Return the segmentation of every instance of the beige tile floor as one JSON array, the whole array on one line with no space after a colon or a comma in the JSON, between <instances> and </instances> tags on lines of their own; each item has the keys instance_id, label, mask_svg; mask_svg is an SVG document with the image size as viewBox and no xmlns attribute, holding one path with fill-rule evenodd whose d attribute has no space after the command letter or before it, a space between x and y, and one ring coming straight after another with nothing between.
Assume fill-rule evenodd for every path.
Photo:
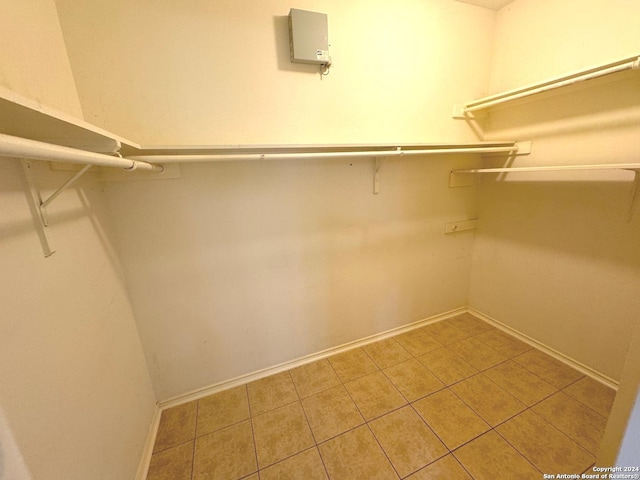
<instances>
[{"instance_id":1,"label":"beige tile floor","mask_svg":"<svg viewBox=\"0 0 640 480\"><path fill-rule=\"evenodd\" d=\"M541 479L543 473L583 473L593 466L615 392L509 335L468 314L452 318L164 411L161 419L147 480L256 480L289 479L313 480L434 479Z\"/></svg>"}]
</instances>

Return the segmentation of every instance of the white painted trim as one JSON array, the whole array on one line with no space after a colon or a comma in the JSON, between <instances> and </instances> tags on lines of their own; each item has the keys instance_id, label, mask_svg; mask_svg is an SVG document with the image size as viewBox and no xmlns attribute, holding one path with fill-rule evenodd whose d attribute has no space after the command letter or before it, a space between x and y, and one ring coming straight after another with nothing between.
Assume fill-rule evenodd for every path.
<instances>
[{"instance_id":1,"label":"white painted trim","mask_svg":"<svg viewBox=\"0 0 640 480\"><path fill-rule=\"evenodd\" d=\"M471 314L504 331L514 336L520 340L540 350L567 365L577 370L599 382L617 391L618 387L618 382L611 378L556 350L548 346L489 316L470 307L466 310Z\"/></svg>"},{"instance_id":2,"label":"white painted trim","mask_svg":"<svg viewBox=\"0 0 640 480\"><path fill-rule=\"evenodd\" d=\"M138 467L135 479L138 480L146 480L152 456L159 425L162 410L156 403L154 412L149 429L144 449Z\"/></svg>"},{"instance_id":3,"label":"white painted trim","mask_svg":"<svg viewBox=\"0 0 640 480\"><path fill-rule=\"evenodd\" d=\"M146 480L162 411L189 402L238 386L246 384L287 370L357 348L431 324L451 318L464 313L468 313L536 348L574 369L617 391L618 382L564 354L471 307L461 307L456 309L405 325L318 352L247 374L187 393L158 403L150 428L146 446L138 468L136 480Z\"/></svg>"},{"instance_id":4,"label":"white painted trim","mask_svg":"<svg viewBox=\"0 0 640 480\"><path fill-rule=\"evenodd\" d=\"M429 324L444 320L468 312L468 307L461 307L454 310L440 314L406 325L350 342L296 359L270 367L247 374L187 393L158 403L160 410L166 409L208 396L222 391L276 374L302 365L316 361L381 340L413 330Z\"/></svg>"}]
</instances>

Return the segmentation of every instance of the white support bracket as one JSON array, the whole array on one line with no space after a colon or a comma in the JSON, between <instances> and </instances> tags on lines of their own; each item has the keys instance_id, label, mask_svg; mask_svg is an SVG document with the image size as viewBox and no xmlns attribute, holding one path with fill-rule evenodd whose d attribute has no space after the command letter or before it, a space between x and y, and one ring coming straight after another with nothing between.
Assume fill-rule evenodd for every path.
<instances>
[{"instance_id":1,"label":"white support bracket","mask_svg":"<svg viewBox=\"0 0 640 480\"><path fill-rule=\"evenodd\" d=\"M378 195L380 191L380 185L379 176L381 167L383 166L387 159L387 157L375 157L374 183L374 192L373 190L374 195Z\"/></svg>"},{"instance_id":2,"label":"white support bracket","mask_svg":"<svg viewBox=\"0 0 640 480\"><path fill-rule=\"evenodd\" d=\"M30 162L24 159L21 159L24 174L25 186L28 191L27 199L28 199L30 209L34 218L34 223L43 251L45 258L49 257L55 253L55 251L51 249L45 230L46 223L42 215L41 204L42 206L42 200L39 192L35 186L32 174L32 168Z\"/></svg>"},{"instance_id":3,"label":"white support bracket","mask_svg":"<svg viewBox=\"0 0 640 480\"><path fill-rule=\"evenodd\" d=\"M471 175L467 172L451 171L449 177L449 188L466 187L475 185L480 182L476 175ZM513 160L515 156L529 155L532 151L532 141L522 141L515 144L517 148L514 153L510 153L510 160ZM485 153L481 155L484 157L498 155L493 153Z\"/></svg>"},{"instance_id":4,"label":"white support bracket","mask_svg":"<svg viewBox=\"0 0 640 480\"><path fill-rule=\"evenodd\" d=\"M91 165L86 165L66 182L51 195L45 200L41 202L40 206L40 210L43 221L45 226L49 226L49 222L48 215L46 208L59 194L74 183L85 173L93 166Z\"/></svg>"},{"instance_id":5,"label":"white support bracket","mask_svg":"<svg viewBox=\"0 0 640 480\"><path fill-rule=\"evenodd\" d=\"M453 119L473 121L479 119L483 119L488 117L488 113L486 111L466 112L466 106L462 104L457 104L453 106L452 117Z\"/></svg>"},{"instance_id":6,"label":"white support bracket","mask_svg":"<svg viewBox=\"0 0 640 480\"><path fill-rule=\"evenodd\" d=\"M74 183L85 173L90 169L92 165L86 165L45 200L43 201L40 192L37 188L33 179L31 162L25 159L21 160L25 177L25 182L29 192L30 206L37 220L36 224L38 233L45 257L51 256L55 251L51 249L46 233L45 228L49 226L49 218L46 208L57 196Z\"/></svg>"}]
</instances>

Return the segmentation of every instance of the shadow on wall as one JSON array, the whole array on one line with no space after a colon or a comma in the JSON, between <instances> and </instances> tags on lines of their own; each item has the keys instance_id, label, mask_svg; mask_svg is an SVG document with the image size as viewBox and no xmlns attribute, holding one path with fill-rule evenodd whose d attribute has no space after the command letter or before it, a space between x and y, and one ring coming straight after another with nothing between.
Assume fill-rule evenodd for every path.
<instances>
[{"instance_id":1,"label":"shadow on wall","mask_svg":"<svg viewBox=\"0 0 640 480\"><path fill-rule=\"evenodd\" d=\"M32 480L32 477L27 468L14 438L11 430L5 418L3 409L0 406L0 480Z\"/></svg>"},{"instance_id":2,"label":"shadow on wall","mask_svg":"<svg viewBox=\"0 0 640 480\"><path fill-rule=\"evenodd\" d=\"M0 242L15 237L37 235L42 245L46 244L45 235L54 240L53 251L68 248L64 238L56 234L67 224L89 221L104 250L107 254L116 277L122 279L122 271L118 257L115 251L113 239L110 238L108 225L104 224L105 211L99 212L95 205L100 204L102 192L89 182L96 182L89 171L89 178L82 179L73 187L66 190L48 208L50 226L45 229L40 223L38 210L29 192L29 188L20 162L16 159L7 161L0 170L3 179L2 188L3 192L22 192L24 205L19 205L18 215L13 215L8 221L0 222ZM34 182L44 199L62 185L74 173L51 171L47 163L32 161Z\"/></svg>"},{"instance_id":3,"label":"shadow on wall","mask_svg":"<svg viewBox=\"0 0 640 480\"><path fill-rule=\"evenodd\" d=\"M570 134L581 134L594 131L601 135L604 131L632 127L640 124L640 76L636 70L582 83L507 103L492 110L488 118L480 119L477 125L491 137L509 136L509 138L554 137Z\"/></svg>"},{"instance_id":4,"label":"shadow on wall","mask_svg":"<svg viewBox=\"0 0 640 480\"><path fill-rule=\"evenodd\" d=\"M603 259L630 267L640 267L640 243L634 240L640 237L640 202L636 199L633 217L629 219L633 182L621 181L512 181L518 174L511 174L511 180L495 182L487 178L482 186L482 202L480 214L482 234L550 250L560 250L573 255ZM623 172L629 176L633 178L632 172Z\"/></svg>"}]
</instances>

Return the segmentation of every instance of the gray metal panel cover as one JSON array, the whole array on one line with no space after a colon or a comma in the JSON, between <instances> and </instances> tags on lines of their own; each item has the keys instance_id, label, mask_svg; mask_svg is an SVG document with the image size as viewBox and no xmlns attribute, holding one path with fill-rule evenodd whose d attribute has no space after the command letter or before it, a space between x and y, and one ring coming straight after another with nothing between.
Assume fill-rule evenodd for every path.
<instances>
[{"instance_id":1,"label":"gray metal panel cover","mask_svg":"<svg viewBox=\"0 0 640 480\"><path fill-rule=\"evenodd\" d=\"M297 63L320 64L325 64L329 63L328 47L328 22L326 14L296 9L290 9L289 18L290 50L291 58L291 62Z\"/></svg>"}]
</instances>

